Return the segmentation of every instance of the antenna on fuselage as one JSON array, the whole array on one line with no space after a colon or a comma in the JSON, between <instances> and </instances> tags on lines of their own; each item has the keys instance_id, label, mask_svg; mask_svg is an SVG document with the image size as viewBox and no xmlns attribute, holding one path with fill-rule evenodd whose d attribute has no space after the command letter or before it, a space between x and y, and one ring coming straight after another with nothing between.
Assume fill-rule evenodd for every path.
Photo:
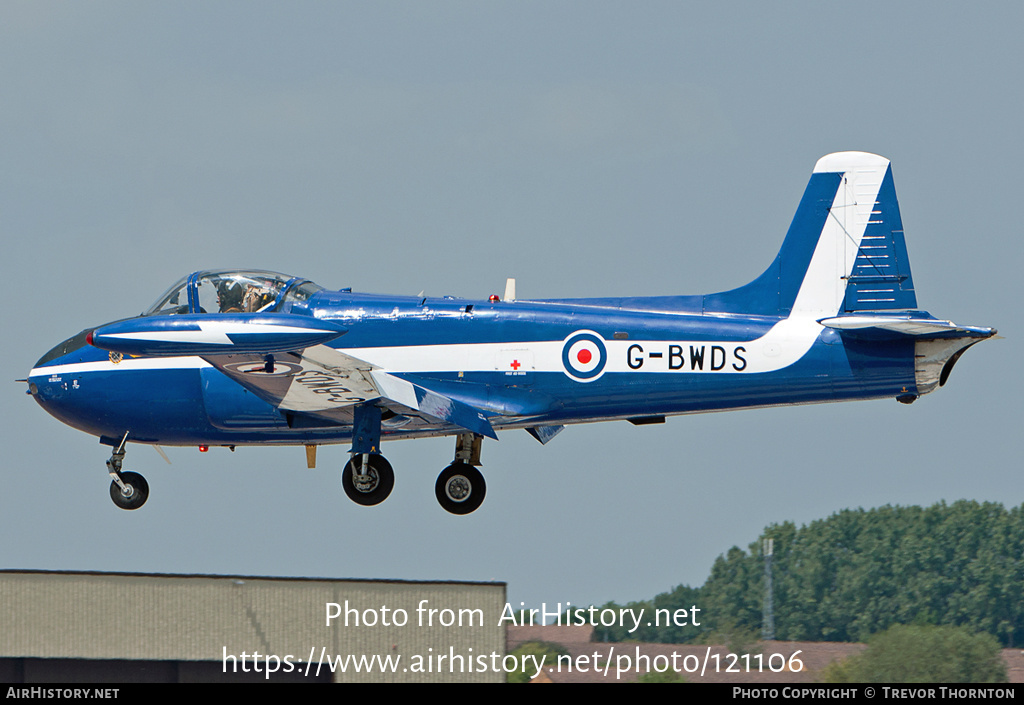
<instances>
[{"instance_id":1,"label":"antenna on fuselage","mask_svg":"<svg viewBox=\"0 0 1024 705\"><path fill-rule=\"evenodd\" d=\"M507 302L516 300L516 282L515 278L507 278L503 300Z\"/></svg>"},{"instance_id":2,"label":"antenna on fuselage","mask_svg":"<svg viewBox=\"0 0 1024 705\"><path fill-rule=\"evenodd\" d=\"M154 448L157 452L165 461L168 465L172 464L169 458L161 446L156 444L152 444Z\"/></svg>"}]
</instances>

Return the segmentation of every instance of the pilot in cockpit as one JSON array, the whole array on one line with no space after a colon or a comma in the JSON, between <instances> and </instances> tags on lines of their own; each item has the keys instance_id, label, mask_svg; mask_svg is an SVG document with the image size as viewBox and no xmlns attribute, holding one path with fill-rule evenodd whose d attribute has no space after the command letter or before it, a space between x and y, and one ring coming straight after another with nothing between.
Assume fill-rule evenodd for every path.
<instances>
[{"instance_id":1,"label":"pilot in cockpit","mask_svg":"<svg viewBox=\"0 0 1024 705\"><path fill-rule=\"evenodd\" d=\"M235 280L227 279L222 281L217 285L219 309L220 313L239 313L243 311L243 300L245 296L245 287L239 282Z\"/></svg>"}]
</instances>

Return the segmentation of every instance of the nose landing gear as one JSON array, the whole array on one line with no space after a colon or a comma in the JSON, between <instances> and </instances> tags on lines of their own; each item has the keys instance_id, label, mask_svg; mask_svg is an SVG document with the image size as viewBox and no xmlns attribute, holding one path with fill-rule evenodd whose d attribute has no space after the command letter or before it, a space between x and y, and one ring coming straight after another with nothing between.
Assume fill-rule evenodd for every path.
<instances>
[{"instance_id":1,"label":"nose landing gear","mask_svg":"<svg viewBox=\"0 0 1024 705\"><path fill-rule=\"evenodd\" d=\"M122 509L129 510L137 509L143 506L148 498L149 492L148 483L142 475L134 472L122 472L122 467L125 454L125 446L129 432L126 432L119 446L113 451L111 456L106 462L107 468L112 480L110 487L110 495L115 505Z\"/></svg>"},{"instance_id":2,"label":"nose landing gear","mask_svg":"<svg viewBox=\"0 0 1024 705\"><path fill-rule=\"evenodd\" d=\"M115 504L122 509L131 510L141 508L148 498L149 490L148 483L142 475L132 472L124 472L111 483L110 490L111 498Z\"/></svg>"}]
</instances>

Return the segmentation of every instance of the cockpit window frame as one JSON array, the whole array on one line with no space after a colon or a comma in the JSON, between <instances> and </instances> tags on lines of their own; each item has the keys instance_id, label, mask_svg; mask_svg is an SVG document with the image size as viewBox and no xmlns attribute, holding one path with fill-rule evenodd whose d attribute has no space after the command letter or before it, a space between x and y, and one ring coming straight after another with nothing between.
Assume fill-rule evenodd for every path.
<instances>
[{"instance_id":1,"label":"cockpit window frame","mask_svg":"<svg viewBox=\"0 0 1024 705\"><path fill-rule=\"evenodd\" d=\"M180 294L182 290L186 289L189 281L195 272L178 280L173 284L159 296L154 304L152 305L141 314L143 316L166 315L179 314L187 312L188 300L183 304L180 299ZM177 299L174 305L176 310L168 312L167 308L171 303L172 297Z\"/></svg>"},{"instance_id":2,"label":"cockpit window frame","mask_svg":"<svg viewBox=\"0 0 1024 705\"><path fill-rule=\"evenodd\" d=\"M255 288L257 282L262 284L259 293L265 297L269 294L275 294L274 299L250 311L237 311L233 312L258 313L277 311L290 300L302 304L324 288L306 279L267 270L230 269L226 270L203 270L195 272L179 280L163 293L151 307L144 312L143 316L230 312L226 311L207 311L202 307L200 297L200 286L208 282L212 285L233 279L239 282L247 282L250 289ZM304 296L300 295L300 289L308 289L307 285L314 287L312 292L303 292ZM186 293L186 303L182 303L181 291ZM251 300L249 304L255 306L259 301ZM221 301L218 294L218 306Z\"/></svg>"}]
</instances>

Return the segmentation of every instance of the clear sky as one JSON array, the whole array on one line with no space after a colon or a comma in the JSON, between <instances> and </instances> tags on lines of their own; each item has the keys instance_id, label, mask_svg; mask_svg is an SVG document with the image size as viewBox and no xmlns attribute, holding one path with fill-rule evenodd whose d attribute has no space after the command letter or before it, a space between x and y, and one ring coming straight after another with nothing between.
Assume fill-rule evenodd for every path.
<instances>
[{"instance_id":1,"label":"clear sky","mask_svg":"<svg viewBox=\"0 0 1024 705\"><path fill-rule=\"evenodd\" d=\"M933 3L433 2L5 2L0 5L0 244L7 278L2 345L10 382L0 399L5 470L0 499L0 568L507 581L512 601L583 603L643 599L681 583L702 584L715 558L735 544L746 548L770 522L809 522L845 508L974 500L1022 503L1021 216L1023 9L1013 2L943 7ZM434 480L453 455L453 439L396 442L383 448L398 478L390 500L375 508L356 507L338 485L346 447L320 448L318 470L307 470L302 448L168 449L170 467L149 447L130 447L125 467L145 473L153 494L140 512L118 511L108 498L107 448L50 417L15 383L49 347L85 328L139 313L176 279L199 268L264 268L307 277L330 289L485 298L516 276L519 298L693 294L733 288L759 275L776 254L817 158L842 149L870 151L891 158L921 308L959 323L998 327L1005 339L982 343L964 355L946 387L908 407L891 400L678 417L661 426L635 427L625 422L569 428L544 448L521 430L483 444L487 500L473 516L451 517L433 499Z\"/></svg>"}]
</instances>

